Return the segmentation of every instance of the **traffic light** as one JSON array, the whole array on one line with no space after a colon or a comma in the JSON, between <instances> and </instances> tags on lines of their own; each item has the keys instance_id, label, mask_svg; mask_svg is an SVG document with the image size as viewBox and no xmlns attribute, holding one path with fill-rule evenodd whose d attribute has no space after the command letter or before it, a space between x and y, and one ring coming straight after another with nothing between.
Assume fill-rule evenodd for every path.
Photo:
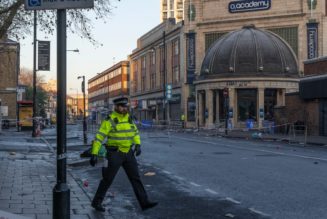
<instances>
[{"instance_id":1,"label":"traffic light","mask_svg":"<svg viewBox=\"0 0 327 219\"><path fill-rule=\"evenodd\" d=\"M81 89L84 94L85 91L85 81L83 80L82 82Z\"/></svg>"}]
</instances>

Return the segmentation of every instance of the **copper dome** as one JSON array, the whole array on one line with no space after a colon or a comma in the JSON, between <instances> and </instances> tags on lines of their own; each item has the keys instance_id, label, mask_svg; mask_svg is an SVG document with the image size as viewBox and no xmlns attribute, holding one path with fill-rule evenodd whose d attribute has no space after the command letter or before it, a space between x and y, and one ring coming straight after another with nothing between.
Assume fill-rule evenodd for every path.
<instances>
[{"instance_id":1,"label":"copper dome","mask_svg":"<svg viewBox=\"0 0 327 219\"><path fill-rule=\"evenodd\" d=\"M216 77L238 77L249 76L288 77L298 77L298 71L297 58L289 45L280 37L272 32L255 28L253 25L249 25L225 35L213 43L206 54L201 67L201 78L213 76Z\"/></svg>"}]
</instances>

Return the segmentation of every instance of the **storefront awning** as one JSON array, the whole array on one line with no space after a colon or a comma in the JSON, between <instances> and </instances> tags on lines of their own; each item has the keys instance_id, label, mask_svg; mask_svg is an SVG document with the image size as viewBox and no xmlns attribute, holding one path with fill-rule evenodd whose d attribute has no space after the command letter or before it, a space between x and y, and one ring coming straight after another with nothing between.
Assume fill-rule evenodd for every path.
<instances>
[{"instance_id":1,"label":"storefront awning","mask_svg":"<svg viewBox=\"0 0 327 219\"><path fill-rule=\"evenodd\" d=\"M299 88L300 92L300 97L303 99L312 99L323 98L327 98L327 75L318 75L320 76L315 76L304 78L300 80Z\"/></svg>"}]
</instances>

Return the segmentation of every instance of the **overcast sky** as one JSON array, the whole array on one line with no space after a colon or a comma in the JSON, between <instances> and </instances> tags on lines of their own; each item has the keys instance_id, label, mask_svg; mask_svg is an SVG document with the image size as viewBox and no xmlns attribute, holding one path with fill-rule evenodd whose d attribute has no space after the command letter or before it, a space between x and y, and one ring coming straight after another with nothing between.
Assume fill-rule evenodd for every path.
<instances>
[{"instance_id":1,"label":"overcast sky","mask_svg":"<svg viewBox=\"0 0 327 219\"><path fill-rule=\"evenodd\" d=\"M137 39L160 23L160 0L122 0L115 3L116 8L114 10L108 21L105 23L101 21L94 23L93 35L97 41L104 45L101 47L96 47L89 42L71 34L68 34L67 43L67 49L79 49L80 53L67 52L67 93L76 94L76 87L81 93L80 82L76 78L80 75L85 75L87 80L96 75L96 73L101 72L118 62L122 60L126 60L128 55L136 48ZM33 41L32 36L21 42L21 67L33 69L33 48L32 43ZM39 32L37 40L51 40L51 67L50 71L41 71L37 73L45 76L46 80L52 79L56 79L56 35L48 39Z\"/></svg>"}]
</instances>

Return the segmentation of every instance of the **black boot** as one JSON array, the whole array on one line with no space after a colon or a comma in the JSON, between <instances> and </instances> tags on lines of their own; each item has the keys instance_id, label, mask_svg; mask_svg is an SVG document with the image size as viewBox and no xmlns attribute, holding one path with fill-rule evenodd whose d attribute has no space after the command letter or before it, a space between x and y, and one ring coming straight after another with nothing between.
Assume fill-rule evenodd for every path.
<instances>
[{"instance_id":1,"label":"black boot","mask_svg":"<svg viewBox=\"0 0 327 219\"><path fill-rule=\"evenodd\" d=\"M158 205L158 202L147 202L146 204L141 207L143 211L144 211L151 208L156 207L154 206Z\"/></svg>"},{"instance_id":2,"label":"black boot","mask_svg":"<svg viewBox=\"0 0 327 219\"><path fill-rule=\"evenodd\" d=\"M92 202L91 206L96 210L101 212L105 212L106 211L105 206L104 208L102 204L98 202L96 203L97 202Z\"/></svg>"}]
</instances>

